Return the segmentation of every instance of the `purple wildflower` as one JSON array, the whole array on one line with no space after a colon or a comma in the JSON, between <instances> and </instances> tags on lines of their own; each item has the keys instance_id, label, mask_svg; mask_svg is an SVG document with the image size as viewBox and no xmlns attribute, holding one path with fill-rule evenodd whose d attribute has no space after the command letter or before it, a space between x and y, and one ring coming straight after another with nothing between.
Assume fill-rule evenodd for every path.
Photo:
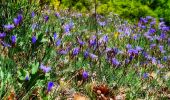
<instances>
[{"instance_id":1,"label":"purple wildflower","mask_svg":"<svg viewBox=\"0 0 170 100\"><path fill-rule=\"evenodd\" d=\"M6 35L6 33L2 32L4 33L0 33L0 38L4 38Z\"/></svg>"},{"instance_id":2,"label":"purple wildflower","mask_svg":"<svg viewBox=\"0 0 170 100\"><path fill-rule=\"evenodd\" d=\"M59 46L61 43L61 39L58 39L56 42L56 46Z\"/></svg>"},{"instance_id":3,"label":"purple wildflower","mask_svg":"<svg viewBox=\"0 0 170 100\"><path fill-rule=\"evenodd\" d=\"M49 83L48 81L47 90L48 92L51 91L52 87L53 89L54 83L50 81Z\"/></svg>"},{"instance_id":4,"label":"purple wildflower","mask_svg":"<svg viewBox=\"0 0 170 100\"><path fill-rule=\"evenodd\" d=\"M60 16L60 15L57 11L57 13L55 13L55 15L58 19Z\"/></svg>"},{"instance_id":5,"label":"purple wildflower","mask_svg":"<svg viewBox=\"0 0 170 100\"><path fill-rule=\"evenodd\" d=\"M120 63L116 58L112 58L112 59L111 63L116 66L120 65Z\"/></svg>"},{"instance_id":6,"label":"purple wildflower","mask_svg":"<svg viewBox=\"0 0 170 100\"><path fill-rule=\"evenodd\" d=\"M75 49L74 47L72 54L74 55L72 56L76 56L79 52L81 50L77 47Z\"/></svg>"},{"instance_id":7,"label":"purple wildflower","mask_svg":"<svg viewBox=\"0 0 170 100\"><path fill-rule=\"evenodd\" d=\"M97 59L99 57L97 55L90 53L89 52L89 57L92 59Z\"/></svg>"},{"instance_id":8,"label":"purple wildflower","mask_svg":"<svg viewBox=\"0 0 170 100\"><path fill-rule=\"evenodd\" d=\"M14 25L18 26L19 24L19 20L16 18L13 19Z\"/></svg>"},{"instance_id":9,"label":"purple wildflower","mask_svg":"<svg viewBox=\"0 0 170 100\"><path fill-rule=\"evenodd\" d=\"M49 19L49 16L45 15L44 18L44 19L46 23Z\"/></svg>"},{"instance_id":10,"label":"purple wildflower","mask_svg":"<svg viewBox=\"0 0 170 100\"><path fill-rule=\"evenodd\" d=\"M10 47L12 46L2 41L0 41L3 46L6 47Z\"/></svg>"},{"instance_id":11,"label":"purple wildflower","mask_svg":"<svg viewBox=\"0 0 170 100\"><path fill-rule=\"evenodd\" d=\"M35 43L37 40L36 36L32 36L32 44L36 44Z\"/></svg>"},{"instance_id":12,"label":"purple wildflower","mask_svg":"<svg viewBox=\"0 0 170 100\"><path fill-rule=\"evenodd\" d=\"M89 54L86 50L84 53L84 57L86 58L90 55Z\"/></svg>"},{"instance_id":13,"label":"purple wildflower","mask_svg":"<svg viewBox=\"0 0 170 100\"><path fill-rule=\"evenodd\" d=\"M29 80L29 76L27 75L26 74L25 80L28 81Z\"/></svg>"},{"instance_id":14,"label":"purple wildflower","mask_svg":"<svg viewBox=\"0 0 170 100\"><path fill-rule=\"evenodd\" d=\"M4 25L4 28L7 30L11 30L15 28L14 24L7 24L9 25Z\"/></svg>"},{"instance_id":15,"label":"purple wildflower","mask_svg":"<svg viewBox=\"0 0 170 100\"><path fill-rule=\"evenodd\" d=\"M143 78L148 78L149 74L148 76L148 73L144 73L143 76Z\"/></svg>"},{"instance_id":16,"label":"purple wildflower","mask_svg":"<svg viewBox=\"0 0 170 100\"><path fill-rule=\"evenodd\" d=\"M150 47L152 49L156 47L156 44L151 44Z\"/></svg>"},{"instance_id":17,"label":"purple wildflower","mask_svg":"<svg viewBox=\"0 0 170 100\"><path fill-rule=\"evenodd\" d=\"M68 52L68 50L60 50L59 53L63 55L66 55Z\"/></svg>"},{"instance_id":18,"label":"purple wildflower","mask_svg":"<svg viewBox=\"0 0 170 100\"><path fill-rule=\"evenodd\" d=\"M12 37L11 35L11 40L14 45L16 42L16 36L14 34Z\"/></svg>"},{"instance_id":19,"label":"purple wildflower","mask_svg":"<svg viewBox=\"0 0 170 100\"><path fill-rule=\"evenodd\" d=\"M20 14L18 14L17 18L19 22L20 24L23 19L23 16Z\"/></svg>"},{"instance_id":20,"label":"purple wildflower","mask_svg":"<svg viewBox=\"0 0 170 100\"><path fill-rule=\"evenodd\" d=\"M51 67L45 66L42 64L40 66L41 71L42 69L44 73L48 73L51 69Z\"/></svg>"},{"instance_id":21,"label":"purple wildflower","mask_svg":"<svg viewBox=\"0 0 170 100\"><path fill-rule=\"evenodd\" d=\"M57 37L57 35L56 31L53 36L54 38L55 41Z\"/></svg>"},{"instance_id":22,"label":"purple wildflower","mask_svg":"<svg viewBox=\"0 0 170 100\"><path fill-rule=\"evenodd\" d=\"M34 18L35 16L34 10L31 14L31 17Z\"/></svg>"},{"instance_id":23,"label":"purple wildflower","mask_svg":"<svg viewBox=\"0 0 170 100\"><path fill-rule=\"evenodd\" d=\"M127 44L126 47L127 49L131 49L133 47L129 44Z\"/></svg>"},{"instance_id":24,"label":"purple wildflower","mask_svg":"<svg viewBox=\"0 0 170 100\"><path fill-rule=\"evenodd\" d=\"M165 53L164 47L161 45L160 44L159 48L161 52L161 53Z\"/></svg>"},{"instance_id":25,"label":"purple wildflower","mask_svg":"<svg viewBox=\"0 0 170 100\"><path fill-rule=\"evenodd\" d=\"M84 71L83 71L82 75L83 79L87 79L88 77L88 72Z\"/></svg>"}]
</instances>

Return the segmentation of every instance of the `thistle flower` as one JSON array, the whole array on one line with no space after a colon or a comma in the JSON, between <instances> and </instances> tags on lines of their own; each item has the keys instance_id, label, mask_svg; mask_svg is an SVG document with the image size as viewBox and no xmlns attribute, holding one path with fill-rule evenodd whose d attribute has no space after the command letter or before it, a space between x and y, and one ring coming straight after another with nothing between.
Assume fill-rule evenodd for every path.
<instances>
[{"instance_id":1,"label":"thistle flower","mask_svg":"<svg viewBox=\"0 0 170 100\"><path fill-rule=\"evenodd\" d=\"M4 33L0 33L0 38L4 38L6 35L6 33L2 32Z\"/></svg>"},{"instance_id":2,"label":"thistle flower","mask_svg":"<svg viewBox=\"0 0 170 100\"><path fill-rule=\"evenodd\" d=\"M32 36L32 44L35 44L37 40L36 36Z\"/></svg>"},{"instance_id":3,"label":"thistle flower","mask_svg":"<svg viewBox=\"0 0 170 100\"><path fill-rule=\"evenodd\" d=\"M82 75L83 79L87 79L88 77L88 72L84 71L83 71Z\"/></svg>"},{"instance_id":4,"label":"thistle flower","mask_svg":"<svg viewBox=\"0 0 170 100\"><path fill-rule=\"evenodd\" d=\"M49 83L48 81L47 90L48 92L51 91L54 85L54 83L50 81Z\"/></svg>"},{"instance_id":5,"label":"thistle flower","mask_svg":"<svg viewBox=\"0 0 170 100\"><path fill-rule=\"evenodd\" d=\"M51 69L51 67L45 66L42 64L40 66L41 71L42 69L44 73L48 73Z\"/></svg>"},{"instance_id":6,"label":"thistle flower","mask_svg":"<svg viewBox=\"0 0 170 100\"><path fill-rule=\"evenodd\" d=\"M11 40L14 45L16 42L16 36L14 34L12 37L11 35Z\"/></svg>"}]
</instances>

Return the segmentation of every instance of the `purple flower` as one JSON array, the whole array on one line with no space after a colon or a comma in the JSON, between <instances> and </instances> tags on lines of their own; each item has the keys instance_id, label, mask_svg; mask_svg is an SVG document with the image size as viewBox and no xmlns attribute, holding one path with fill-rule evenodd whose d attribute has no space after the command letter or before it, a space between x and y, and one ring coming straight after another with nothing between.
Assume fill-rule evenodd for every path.
<instances>
[{"instance_id":1,"label":"purple flower","mask_svg":"<svg viewBox=\"0 0 170 100\"><path fill-rule=\"evenodd\" d=\"M156 44L151 44L150 47L152 49L156 47Z\"/></svg>"},{"instance_id":2,"label":"purple flower","mask_svg":"<svg viewBox=\"0 0 170 100\"><path fill-rule=\"evenodd\" d=\"M14 34L12 37L11 35L11 40L14 45L16 42L16 36Z\"/></svg>"},{"instance_id":3,"label":"purple flower","mask_svg":"<svg viewBox=\"0 0 170 100\"><path fill-rule=\"evenodd\" d=\"M166 57L165 55L163 58L163 61L167 61L168 59L167 55Z\"/></svg>"},{"instance_id":4,"label":"purple flower","mask_svg":"<svg viewBox=\"0 0 170 100\"><path fill-rule=\"evenodd\" d=\"M144 49L139 46L136 46L136 50L139 52L140 51Z\"/></svg>"},{"instance_id":5,"label":"purple flower","mask_svg":"<svg viewBox=\"0 0 170 100\"><path fill-rule=\"evenodd\" d=\"M63 55L66 55L68 52L68 50L60 50L59 53Z\"/></svg>"},{"instance_id":6,"label":"purple flower","mask_svg":"<svg viewBox=\"0 0 170 100\"><path fill-rule=\"evenodd\" d=\"M90 39L89 43L91 47L92 46L96 45L96 36L94 34Z\"/></svg>"},{"instance_id":7,"label":"purple flower","mask_svg":"<svg viewBox=\"0 0 170 100\"><path fill-rule=\"evenodd\" d=\"M127 44L126 47L127 49L131 49L133 47L129 44Z\"/></svg>"},{"instance_id":8,"label":"purple flower","mask_svg":"<svg viewBox=\"0 0 170 100\"><path fill-rule=\"evenodd\" d=\"M49 16L45 15L44 18L44 19L46 23L49 19Z\"/></svg>"},{"instance_id":9,"label":"purple flower","mask_svg":"<svg viewBox=\"0 0 170 100\"><path fill-rule=\"evenodd\" d=\"M80 50L77 46L76 48L74 48L72 53L75 57L79 52Z\"/></svg>"},{"instance_id":10,"label":"purple flower","mask_svg":"<svg viewBox=\"0 0 170 100\"><path fill-rule=\"evenodd\" d=\"M149 30L148 35L151 35L155 33L156 31L156 30L152 28L150 29Z\"/></svg>"},{"instance_id":11,"label":"purple flower","mask_svg":"<svg viewBox=\"0 0 170 100\"><path fill-rule=\"evenodd\" d=\"M56 31L53 36L54 38L55 41L57 37L57 35Z\"/></svg>"},{"instance_id":12,"label":"purple flower","mask_svg":"<svg viewBox=\"0 0 170 100\"><path fill-rule=\"evenodd\" d=\"M19 20L16 18L13 19L14 25L18 26L19 24Z\"/></svg>"},{"instance_id":13,"label":"purple flower","mask_svg":"<svg viewBox=\"0 0 170 100\"><path fill-rule=\"evenodd\" d=\"M153 58L150 60L152 60L152 64L157 64L157 61L155 57L151 57Z\"/></svg>"},{"instance_id":14,"label":"purple flower","mask_svg":"<svg viewBox=\"0 0 170 100\"><path fill-rule=\"evenodd\" d=\"M84 71L83 71L82 75L83 79L87 79L88 77L88 72Z\"/></svg>"},{"instance_id":15,"label":"purple flower","mask_svg":"<svg viewBox=\"0 0 170 100\"><path fill-rule=\"evenodd\" d=\"M42 69L44 73L48 73L51 69L51 67L45 66L42 64L40 66L41 71Z\"/></svg>"},{"instance_id":16,"label":"purple flower","mask_svg":"<svg viewBox=\"0 0 170 100\"><path fill-rule=\"evenodd\" d=\"M164 47L161 45L160 44L159 48L161 52L161 53L165 53Z\"/></svg>"},{"instance_id":17,"label":"purple flower","mask_svg":"<svg viewBox=\"0 0 170 100\"><path fill-rule=\"evenodd\" d=\"M104 35L100 40L100 42L104 41L102 42L106 43L108 42L108 36L106 35Z\"/></svg>"},{"instance_id":18,"label":"purple flower","mask_svg":"<svg viewBox=\"0 0 170 100\"><path fill-rule=\"evenodd\" d=\"M54 83L50 81L49 83L48 81L47 90L48 92L51 91L52 87L53 89Z\"/></svg>"},{"instance_id":19,"label":"purple flower","mask_svg":"<svg viewBox=\"0 0 170 100\"><path fill-rule=\"evenodd\" d=\"M25 80L28 81L29 80L29 76L27 75L26 74Z\"/></svg>"},{"instance_id":20,"label":"purple flower","mask_svg":"<svg viewBox=\"0 0 170 100\"><path fill-rule=\"evenodd\" d=\"M18 14L17 18L19 22L19 23L23 20L23 16L20 14Z\"/></svg>"},{"instance_id":21,"label":"purple flower","mask_svg":"<svg viewBox=\"0 0 170 100\"><path fill-rule=\"evenodd\" d=\"M7 24L9 25L4 25L4 28L7 30L11 30L15 28L14 24Z\"/></svg>"},{"instance_id":22,"label":"purple flower","mask_svg":"<svg viewBox=\"0 0 170 100\"><path fill-rule=\"evenodd\" d=\"M36 44L35 43L37 40L36 36L32 36L32 44Z\"/></svg>"},{"instance_id":23,"label":"purple flower","mask_svg":"<svg viewBox=\"0 0 170 100\"><path fill-rule=\"evenodd\" d=\"M34 18L35 16L34 10L31 14L31 17Z\"/></svg>"},{"instance_id":24,"label":"purple flower","mask_svg":"<svg viewBox=\"0 0 170 100\"><path fill-rule=\"evenodd\" d=\"M144 73L143 76L143 78L148 78L149 74L148 76L148 73Z\"/></svg>"},{"instance_id":25,"label":"purple flower","mask_svg":"<svg viewBox=\"0 0 170 100\"><path fill-rule=\"evenodd\" d=\"M3 46L6 47L10 47L12 46L2 41L0 41Z\"/></svg>"},{"instance_id":26,"label":"purple flower","mask_svg":"<svg viewBox=\"0 0 170 100\"><path fill-rule=\"evenodd\" d=\"M55 12L55 16L59 18L60 16L61 15L57 12L56 14Z\"/></svg>"},{"instance_id":27,"label":"purple flower","mask_svg":"<svg viewBox=\"0 0 170 100\"><path fill-rule=\"evenodd\" d=\"M61 43L61 39L58 39L56 42L56 46L59 46Z\"/></svg>"},{"instance_id":28,"label":"purple flower","mask_svg":"<svg viewBox=\"0 0 170 100\"><path fill-rule=\"evenodd\" d=\"M112 58L112 59L111 63L116 66L120 65L120 63L116 58Z\"/></svg>"},{"instance_id":29,"label":"purple flower","mask_svg":"<svg viewBox=\"0 0 170 100\"><path fill-rule=\"evenodd\" d=\"M2 32L4 33L0 33L0 38L4 38L6 35L6 33Z\"/></svg>"},{"instance_id":30,"label":"purple flower","mask_svg":"<svg viewBox=\"0 0 170 100\"><path fill-rule=\"evenodd\" d=\"M100 26L105 26L106 24L105 20L104 22L99 22L101 21L98 22Z\"/></svg>"},{"instance_id":31,"label":"purple flower","mask_svg":"<svg viewBox=\"0 0 170 100\"><path fill-rule=\"evenodd\" d=\"M64 29L65 33L69 33L70 31L70 27L67 23L65 26L64 24Z\"/></svg>"},{"instance_id":32,"label":"purple flower","mask_svg":"<svg viewBox=\"0 0 170 100\"><path fill-rule=\"evenodd\" d=\"M165 33L161 33L160 37L161 39L165 39L166 38L166 34Z\"/></svg>"},{"instance_id":33,"label":"purple flower","mask_svg":"<svg viewBox=\"0 0 170 100\"><path fill-rule=\"evenodd\" d=\"M99 57L97 55L90 53L89 52L89 57L92 59L97 59Z\"/></svg>"},{"instance_id":34,"label":"purple flower","mask_svg":"<svg viewBox=\"0 0 170 100\"><path fill-rule=\"evenodd\" d=\"M86 50L84 53L84 57L86 58L90 55L89 54Z\"/></svg>"}]
</instances>

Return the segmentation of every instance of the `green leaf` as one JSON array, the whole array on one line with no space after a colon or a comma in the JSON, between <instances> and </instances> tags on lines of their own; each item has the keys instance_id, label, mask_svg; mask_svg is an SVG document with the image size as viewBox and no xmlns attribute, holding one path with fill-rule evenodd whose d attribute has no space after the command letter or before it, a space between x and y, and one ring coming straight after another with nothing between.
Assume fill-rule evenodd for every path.
<instances>
[{"instance_id":1,"label":"green leaf","mask_svg":"<svg viewBox=\"0 0 170 100\"><path fill-rule=\"evenodd\" d=\"M36 63L32 64L32 74L34 74L38 71L39 63Z\"/></svg>"}]
</instances>

